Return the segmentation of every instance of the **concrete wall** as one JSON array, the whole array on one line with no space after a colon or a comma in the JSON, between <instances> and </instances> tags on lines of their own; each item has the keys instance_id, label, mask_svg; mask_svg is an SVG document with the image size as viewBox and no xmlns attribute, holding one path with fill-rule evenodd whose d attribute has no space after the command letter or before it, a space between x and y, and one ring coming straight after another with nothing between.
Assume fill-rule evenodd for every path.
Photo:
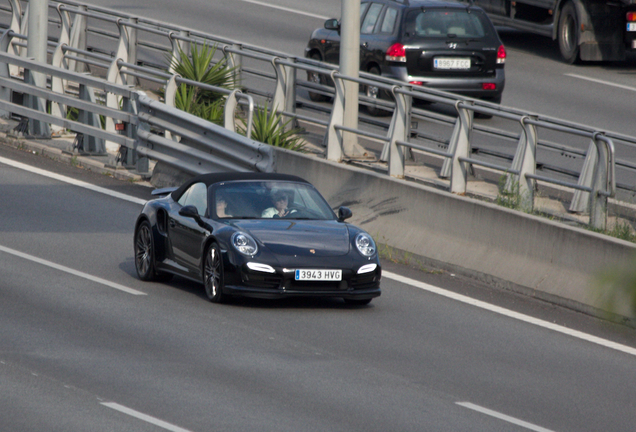
<instances>
[{"instance_id":1,"label":"concrete wall","mask_svg":"<svg viewBox=\"0 0 636 432\"><path fill-rule=\"evenodd\" d=\"M634 244L498 206L368 171L293 152L277 150L275 172L298 175L313 183L333 206L345 205L351 208L354 215L352 222L364 228L375 237L378 242L421 257L424 263L496 284L502 287L538 297L591 314L599 314L605 305L604 295L593 281L601 270L633 261L636 251ZM616 313L625 316L630 315L626 300L621 300Z\"/></svg>"}]
</instances>

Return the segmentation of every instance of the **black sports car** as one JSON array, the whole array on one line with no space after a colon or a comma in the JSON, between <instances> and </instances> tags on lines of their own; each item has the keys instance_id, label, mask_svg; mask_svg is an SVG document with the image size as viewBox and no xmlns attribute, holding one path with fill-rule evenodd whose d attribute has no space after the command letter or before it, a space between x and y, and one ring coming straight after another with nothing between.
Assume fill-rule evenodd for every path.
<instances>
[{"instance_id":1,"label":"black sports car","mask_svg":"<svg viewBox=\"0 0 636 432\"><path fill-rule=\"evenodd\" d=\"M136 221L134 233L135 266L141 280L166 280L176 274L203 283L207 297L213 302L221 302L229 296L246 296L264 298L280 298L294 296L320 296L339 297L352 304L367 304L381 293L380 287L381 269L375 243L371 236L360 228L345 222L352 214L349 208L339 207L337 216L322 196L310 183L296 176L260 173L213 173L195 177L178 188L160 189L152 193L161 197L147 202Z\"/></svg>"}]
</instances>

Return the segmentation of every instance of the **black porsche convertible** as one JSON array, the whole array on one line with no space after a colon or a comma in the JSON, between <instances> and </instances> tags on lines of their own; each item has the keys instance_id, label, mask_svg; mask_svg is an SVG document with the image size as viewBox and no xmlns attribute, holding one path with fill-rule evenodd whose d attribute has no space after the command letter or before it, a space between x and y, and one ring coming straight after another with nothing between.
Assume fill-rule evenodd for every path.
<instances>
[{"instance_id":1,"label":"black porsche convertible","mask_svg":"<svg viewBox=\"0 0 636 432\"><path fill-rule=\"evenodd\" d=\"M308 182L296 176L266 173L213 173L194 177L180 187L155 190L152 194L159 197L146 203L135 224L134 247L136 272L142 280L169 280L174 274L204 283L206 296L213 302L222 302L230 296L245 296L261 298L280 298L296 296L325 296L342 298L347 303L363 305L380 295L381 269L375 241L363 230L344 221L353 215L348 207L339 207L336 215L321 194Z\"/></svg>"}]
</instances>

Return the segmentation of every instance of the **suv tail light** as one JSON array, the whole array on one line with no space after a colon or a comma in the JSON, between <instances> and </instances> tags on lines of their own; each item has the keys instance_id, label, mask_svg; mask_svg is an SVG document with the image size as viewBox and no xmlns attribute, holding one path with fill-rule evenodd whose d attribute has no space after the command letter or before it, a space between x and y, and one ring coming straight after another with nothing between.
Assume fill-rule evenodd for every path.
<instances>
[{"instance_id":1,"label":"suv tail light","mask_svg":"<svg viewBox=\"0 0 636 432\"><path fill-rule=\"evenodd\" d=\"M496 63L499 64L504 64L506 59L506 51L504 45L500 45L497 52L497 58Z\"/></svg>"},{"instance_id":2,"label":"suv tail light","mask_svg":"<svg viewBox=\"0 0 636 432\"><path fill-rule=\"evenodd\" d=\"M385 59L387 61L398 62L406 62L406 57L404 45L399 43L395 43L387 50Z\"/></svg>"},{"instance_id":3,"label":"suv tail light","mask_svg":"<svg viewBox=\"0 0 636 432\"><path fill-rule=\"evenodd\" d=\"M626 15L626 19L628 22L632 22L636 21L636 12L628 12Z\"/></svg>"}]
</instances>

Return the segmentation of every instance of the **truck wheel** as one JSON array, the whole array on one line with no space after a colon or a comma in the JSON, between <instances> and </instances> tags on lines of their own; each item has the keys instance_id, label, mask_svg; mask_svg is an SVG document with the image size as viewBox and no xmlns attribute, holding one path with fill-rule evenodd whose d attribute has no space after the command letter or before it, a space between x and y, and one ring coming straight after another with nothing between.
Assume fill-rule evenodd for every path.
<instances>
[{"instance_id":1,"label":"truck wheel","mask_svg":"<svg viewBox=\"0 0 636 432\"><path fill-rule=\"evenodd\" d=\"M570 1L565 4L560 14L558 26L558 41L561 54L565 62L569 64L573 64L577 62L579 55L579 44L578 35L579 19L574 4Z\"/></svg>"}]
</instances>

